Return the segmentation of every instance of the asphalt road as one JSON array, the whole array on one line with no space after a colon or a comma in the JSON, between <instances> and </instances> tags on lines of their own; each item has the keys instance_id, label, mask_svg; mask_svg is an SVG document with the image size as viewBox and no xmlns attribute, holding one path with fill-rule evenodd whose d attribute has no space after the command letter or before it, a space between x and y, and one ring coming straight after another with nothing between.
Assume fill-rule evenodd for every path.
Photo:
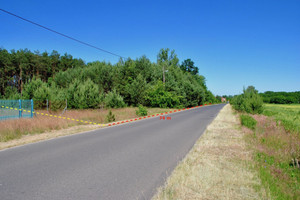
<instances>
[{"instance_id":1,"label":"asphalt road","mask_svg":"<svg viewBox=\"0 0 300 200\"><path fill-rule=\"evenodd\" d=\"M224 105L218 105L208 106L168 115L171 120L161 120L157 117L107 128L92 131L22 146L0 151L0 200L32 200L41 199L45 200L78 199L89 200L110 199L119 200L150 199L155 193L157 188L162 185L178 163L188 152L204 131L206 127L215 117Z\"/></svg>"}]
</instances>

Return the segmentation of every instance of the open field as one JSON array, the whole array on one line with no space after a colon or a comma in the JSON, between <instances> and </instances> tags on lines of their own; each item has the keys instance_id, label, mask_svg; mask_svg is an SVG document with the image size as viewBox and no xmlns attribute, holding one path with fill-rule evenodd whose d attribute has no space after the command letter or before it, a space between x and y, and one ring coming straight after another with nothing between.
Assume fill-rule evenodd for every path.
<instances>
[{"instance_id":1,"label":"open field","mask_svg":"<svg viewBox=\"0 0 300 200\"><path fill-rule=\"evenodd\" d=\"M257 174L253 169L252 152L248 149L244 139L244 134L239 128L239 121L233 113L230 105L226 105L220 112L213 122L209 125L206 131L200 138L190 152L176 168L168 179L164 187L159 189L158 194L152 199L157 200L182 199L190 199L192 200L199 199L267 199L264 190L256 190L253 188L259 188L260 184Z\"/></svg>"},{"instance_id":2,"label":"open field","mask_svg":"<svg viewBox=\"0 0 300 200\"><path fill-rule=\"evenodd\" d=\"M283 105L279 104L265 104L264 106L264 110L263 114L267 116L273 116L276 121L280 121L280 122L288 132L295 132L299 134L300 130L300 104Z\"/></svg>"},{"instance_id":3,"label":"open field","mask_svg":"<svg viewBox=\"0 0 300 200\"><path fill-rule=\"evenodd\" d=\"M273 105L267 104L265 106L264 115L251 115L257 122L256 126L254 130L247 129L243 129L247 135L246 139L254 153L254 158L256 162L256 168L264 188L268 188L268 190L272 199L300 199L300 137L299 130L300 120L299 116L300 110L300 105Z\"/></svg>"},{"instance_id":4,"label":"open field","mask_svg":"<svg viewBox=\"0 0 300 200\"><path fill-rule=\"evenodd\" d=\"M20 138L25 135L29 135L42 133L51 131L56 130L64 129L75 126L81 125L82 123L74 121L39 115L33 119L24 119L10 120L0 121L0 142L6 142L11 140ZM71 110L66 112L62 117L67 117L81 120L94 122L99 123L107 123L106 118L109 111L105 109L100 109L96 110ZM112 112L115 116L116 121L133 118L137 117L136 112L137 108L131 107L126 108L112 109ZM169 111L174 109L151 108L148 108L148 113L149 115L157 113ZM52 115L60 115L62 112L51 112ZM93 126L89 125L84 125L95 128L99 128L101 126L95 125ZM47 111L43 110L38 110L35 112L47 113Z\"/></svg>"}]
</instances>

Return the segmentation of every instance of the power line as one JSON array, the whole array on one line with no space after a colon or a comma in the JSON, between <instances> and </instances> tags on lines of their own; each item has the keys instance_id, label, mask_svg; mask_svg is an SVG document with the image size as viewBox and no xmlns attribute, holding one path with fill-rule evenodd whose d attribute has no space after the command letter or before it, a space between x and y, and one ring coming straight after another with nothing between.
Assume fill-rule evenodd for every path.
<instances>
[{"instance_id":1,"label":"power line","mask_svg":"<svg viewBox=\"0 0 300 200\"><path fill-rule=\"evenodd\" d=\"M84 45L88 46L101 51L121 58L128 59L124 57L109 51L103 49L90 44L74 38L59 32L44 26L29 20L17 15L5 10L0 8L0 12L1 11L13 16L30 23L35 25L52 32L67 38L80 43Z\"/></svg>"}]
</instances>

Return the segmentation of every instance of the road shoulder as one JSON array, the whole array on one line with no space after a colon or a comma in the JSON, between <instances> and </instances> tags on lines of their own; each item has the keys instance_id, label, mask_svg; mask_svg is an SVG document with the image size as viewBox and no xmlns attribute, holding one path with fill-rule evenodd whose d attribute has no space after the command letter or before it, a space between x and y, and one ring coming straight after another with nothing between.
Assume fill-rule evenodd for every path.
<instances>
[{"instance_id":1,"label":"road shoulder","mask_svg":"<svg viewBox=\"0 0 300 200\"><path fill-rule=\"evenodd\" d=\"M168 179L165 186L158 189L158 193L154 197L155 200L162 199L264 199L263 193L254 189L259 187L260 183L256 173L252 168L253 162L251 157L252 153L249 149L244 139L244 135L240 128L239 122L236 116L234 115L230 105L228 103L220 112L213 122L208 126L206 131L196 143L190 152L176 168Z\"/></svg>"}]
</instances>

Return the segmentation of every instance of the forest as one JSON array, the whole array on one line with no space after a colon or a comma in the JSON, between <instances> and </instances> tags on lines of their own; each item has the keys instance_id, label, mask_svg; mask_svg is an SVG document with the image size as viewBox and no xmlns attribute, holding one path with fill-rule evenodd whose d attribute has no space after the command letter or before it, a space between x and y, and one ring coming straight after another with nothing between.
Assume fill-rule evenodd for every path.
<instances>
[{"instance_id":1,"label":"forest","mask_svg":"<svg viewBox=\"0 0 300 200\"><path fill-rule=\"evenodd\" d=\"M299 104L300 102L300 91L294 92L279 92L267 91L263 93L260 93L260 95L263 99L264 103L282 104Z\"/></svg>"},{"instance_id":2,"label":"forest","mask_svg":"<svg viewBox=\"0 0 300 200\"><path fill-rule=\"evenodd\" d=\"M150 107L159 107L163 108L184 107L194 106L208 102L214 103L218 101L212 93L206 86L205 77L199 74L199 68L195 66L191 59L187 59L180 63L178 58L174 50L165 49L161 49L157 56L157 62L151 62L145 55L134 60L129 58L125 60L120 59L118 63L114 64L98 61L86 63L81 59L74 58L68 54L61 55L56 51L39 53L39 51L32 52L28 49L14 50L9 51L5 49L0 49L0 99L34 99L36 108L41 108L45 107L47 99L51 102L51 109L55 110L63 108L67 99L69 108L79 109L96 108L116 108L128 106L135 106L142 105Z\"/></svg>"}]
</instances>

